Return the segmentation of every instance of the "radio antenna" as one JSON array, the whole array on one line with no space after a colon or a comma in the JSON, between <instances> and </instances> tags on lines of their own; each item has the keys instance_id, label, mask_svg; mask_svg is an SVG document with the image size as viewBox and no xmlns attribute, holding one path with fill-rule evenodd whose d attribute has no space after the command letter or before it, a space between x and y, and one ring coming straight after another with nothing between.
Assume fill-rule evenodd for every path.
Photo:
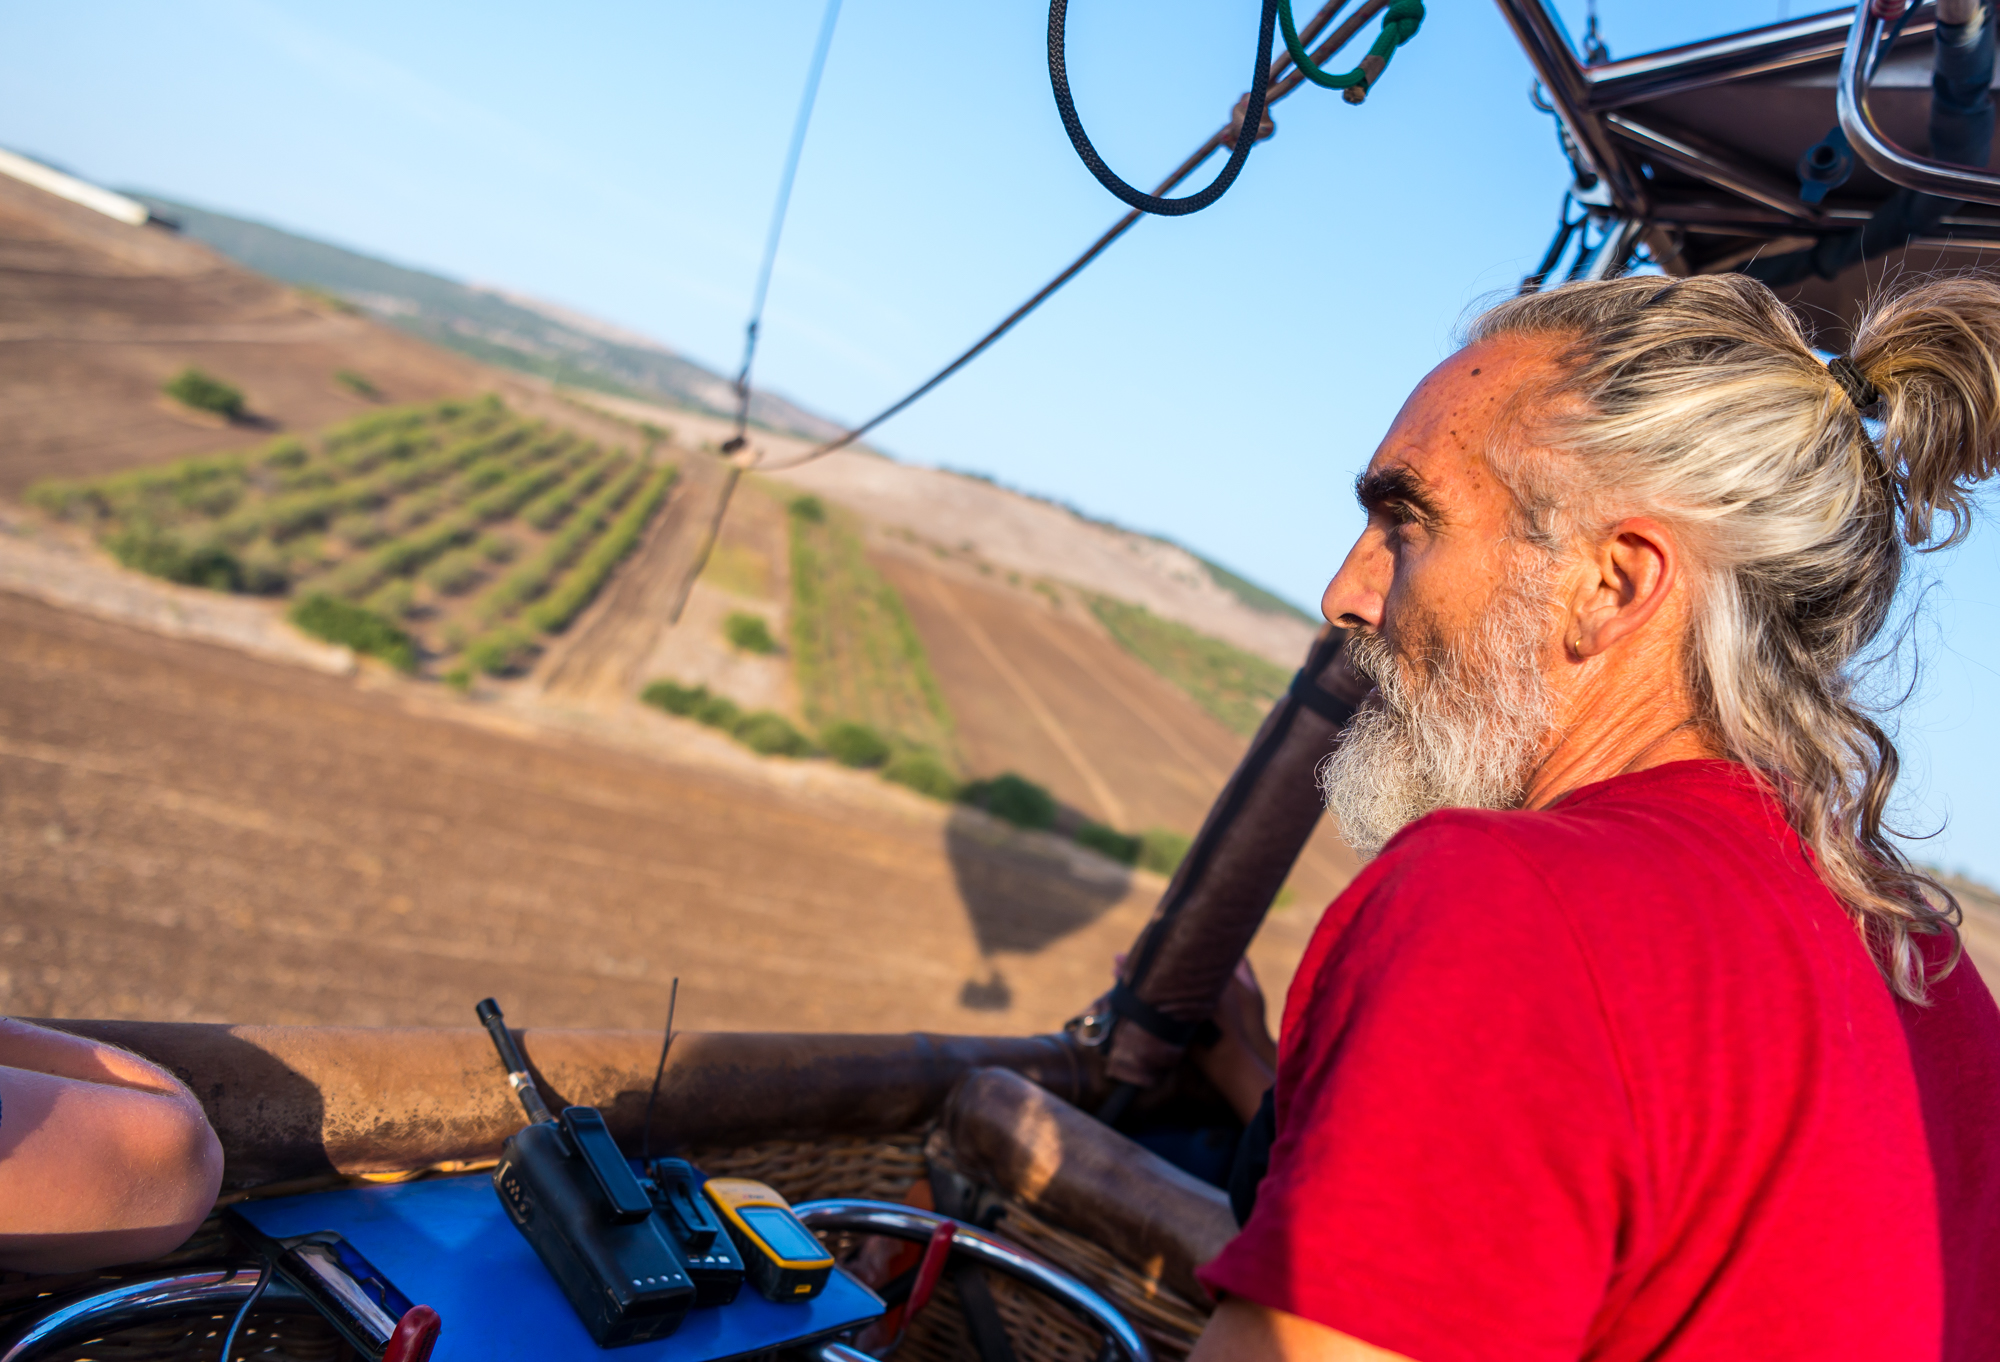
<instances>
[{"instance_id":1,"label":"radio antenna","mask_svg":"<svg viewBox=\"0 0 2000 1362\"><path fill-rule=\"evenodd\" d=\"M661 1054L647 1102L642 1130L642 1165L650 1165L650 1141L652 1116L673 1036L673 1020L677 1001L678 981L677 975L671 983L669 1007Z\"/></svg>"}]
</instances>

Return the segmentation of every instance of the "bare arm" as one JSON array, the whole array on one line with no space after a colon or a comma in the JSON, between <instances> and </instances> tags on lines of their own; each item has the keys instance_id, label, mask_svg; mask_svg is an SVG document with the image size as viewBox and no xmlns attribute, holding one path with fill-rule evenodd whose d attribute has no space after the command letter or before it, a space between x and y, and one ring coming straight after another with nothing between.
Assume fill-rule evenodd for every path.
<instances>
[{"instance_id":1,"label":"bare arm","mask_svg":"<svg viewBox=\"0 0 2000 1362\"><path fill-rule=\"evenodd\" d=\"M1312 1321L1233 1297L1222 1301L1190 1356L1189 1362L1412 1362L1406 1357L1374 1346Z\"/></svg>"},{"instance_id":2,"label":"bare arm","mask_svg":"<svg viewBox=\"0 0 2000 1362\"><path fill-rule=\"evenodd\" d=\"M196 1099L167 1072L126 1051L12 1020L0 1019L0 1269L36 1272L72 1271L154 1257L181 1244L211 1209L220 1185L223 1159L220 1147Z\"/></svg>"}]
</instances>

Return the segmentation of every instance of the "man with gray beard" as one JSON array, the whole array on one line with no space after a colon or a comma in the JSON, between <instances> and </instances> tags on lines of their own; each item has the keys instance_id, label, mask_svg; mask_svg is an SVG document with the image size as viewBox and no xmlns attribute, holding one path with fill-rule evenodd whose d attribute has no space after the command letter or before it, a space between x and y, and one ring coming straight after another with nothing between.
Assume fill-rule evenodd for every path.
<instances>
[{"instance_id":1,"label":"man with gray beard","mask_svg":"<svg viewBox=\"0 0 2000 1362\"><path fill-rule=\"evenodd\" d=\"M1848 353L1826 364L1768 288L1738 275L1581 283L1499 304L1414 392L1356 484L1368 524L1325 593L1364 705L1321 770L1327 801L1367 865L1323 917L1287 997L1269 1098L1270 1162L1240 1234L1200 1275L1220 1304L1192 1359L1644 1360L2000 1358L2000 1010L1957 944L1957 904L1902 853L1882 821L1897 769L1893 744L1855 696L1855 665L1889 620L1906 552L1962 536L1973 486L2000 468L2000 285L1969 279L1932 283L1880 303L1855 327ZM1232 1101L1259 1090L1268 1046L1239 995L1217 1014L1224 1038L1203 1063Z\"/></svg>"},{"instance_id":2,"label":"man with gray beard","mask_svg":"<svg viewBox=\"0 0 2000 1362\"><path fill-rule=\"evenodd\" d=\"M1373 685L1373 702L1359 710L1321 772L1321 788L1351 847L1372 858L1398 830L1435 809L1454 807L1497 809L1519 807L1529 779L1554 736L1558 702L1540 662L1544 642L1553 626L1554 572L1538 550L1518 551L1517 579L1502 583L1470 638L1460 642L1424 619L1408 621L1407 663L1398 663L1397 645L1383 632L1357 632L1345 646L1347 664ZM1379 493L1364 479L1361 491L1364 503Z\"/></svg>"}]
</instances>

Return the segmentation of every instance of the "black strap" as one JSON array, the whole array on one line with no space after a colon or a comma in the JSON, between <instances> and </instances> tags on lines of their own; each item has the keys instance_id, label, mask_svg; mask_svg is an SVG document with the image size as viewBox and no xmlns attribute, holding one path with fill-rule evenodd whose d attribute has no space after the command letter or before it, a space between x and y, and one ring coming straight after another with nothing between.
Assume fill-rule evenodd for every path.
<instances>
[{"instance_id":1,"label":"black strap","mask_svg":"<svg viewBox=\"0 0 2000 1362\"><path fill-rule=\"evenodd\" d=\"M1337 729L1342 728L1350 721L1356 712L1357 707L1327 692L1302 669L1294 675L1289 688L1289 695L1303 707L1325 719Z\"/></svg>"},{"instance_id":2,"label":"black strap","mask_svg":"<svg viewBox=\"0 0 2000 1362\"><path fill-rule=\"evenodd\" d=\"M956 1263L949 1271L973 1344L982 1362L1017 1362L1017 1357L984 1272L977 1264L968 1260Z\"/></svg>"},{"instance_id":3,"label":"black strap","mask_svg":"<svg viewBox=\"0 0 2000 1362\"><path fill-rule=\"evenodd\" d=\"M1193 1045L1213 1043L1221 1035L1211 1020L1184 1021L1166 1014L1141 997L1128 983L1121 979L1116 982L1109 996L1110 1008L1122 1019L1130 1022L1170 1045L1183 1048Z\"/></svg>"}]
</instances>

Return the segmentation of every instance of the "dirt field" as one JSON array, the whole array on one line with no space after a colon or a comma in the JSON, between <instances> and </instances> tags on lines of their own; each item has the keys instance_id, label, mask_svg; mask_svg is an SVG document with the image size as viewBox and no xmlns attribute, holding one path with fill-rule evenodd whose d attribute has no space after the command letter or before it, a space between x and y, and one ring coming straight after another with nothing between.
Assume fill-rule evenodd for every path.
<instances>
[{"instance_id":1,"label":"dirt field","mask_svg":"<svg viewBox=\"0 0 2000 1362\"><path fill-rule=\"evenodd\" d=\"M415 713L394 695L195 643L161 639L0 593L0 1013L377 1024L464 1023L476 998L495 993L521 1024L647 1026L660 1022L669 977L683 976L682 1021L693 1027L1024 1032L1059 1024L1098 989L1110 953L1128 942L1161 884L1037 849L1048 844L910 797L907 809L848 806L565 740L508 735Z\"/></svg>"},{"instance_id":2,"label":"dirt field","mask_svg":"<svg viewBox=\"0 0 2000 1362\"><path fill-rule=\"evenodd\" d=\"M295 292L230 264L194 242L159 228L133 228L0 175L0 496L14 497L38 478L85 476L181 456L256 444L277 431L319 427L366 411L377 405L339 387L333 374L347 368L370 380L388 403L500 391L515 408L561 419L590 438L630 442L630 431L549 396L544 387L500 373L365 319L310 305ZM244 390L253 419L235 424L184 410L159 395L162 382L193 364Z\"/></svg>"},{"instance_id":3,"label":"dirt field","mask_svg":"<svg viewBox=\"0 0 2000 1362\"><path fill-rule=\"evenodd\" d=\"M967 769L982 773L1011 769L1026 774L1093 819L1127 830L1161 827L1192 835L1247 744L1117 645L1072 597L1061 607L1034 593L982 582L976 576L899 553L883 552L875 561L902 593L951 705ZM1355 861L1329 821L1316 833L1292 879L1292 902L1321 907L1353 876Z\"/></svg>"}]
</instances>

